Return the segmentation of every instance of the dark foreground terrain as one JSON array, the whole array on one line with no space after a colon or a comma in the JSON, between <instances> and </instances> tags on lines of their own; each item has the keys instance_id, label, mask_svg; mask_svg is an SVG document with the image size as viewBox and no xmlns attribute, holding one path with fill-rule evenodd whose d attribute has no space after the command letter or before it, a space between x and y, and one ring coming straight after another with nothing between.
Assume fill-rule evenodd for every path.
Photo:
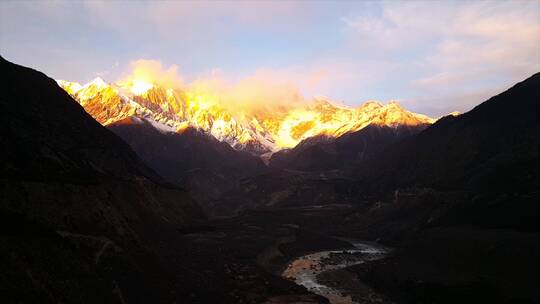
<instances>
[{"instance_id":1,"label":"dark foreground terrain","mask_svg":"<svg viewBox=\"0 0 540 304\"><path fill-rule=\"evenodd\" d=\"M328 285L347 288L353 299L362 299L364 290L389 303L540 303L538 288L540 245L539 228L540 196L540 73L460 116L443 118L425 130L411 130L396 137L392 130L368 129L367 133L350 134L343 140L310 143L307 150L278 155L272 168L267 168L251 155L241 154L196 132L165 137L145 127L119 126L110 128L122 137L130 137L131 147L84 112L81 106L44 74L0 59L2 94L0 98L1 137L0 204L0 299L2 303L329 303L326 299L281 276L291 261L302 256L323 251L355 249L347 239L372 241L395 249L382 259L322 273L316 279ZM141 143L139 134L148 134L172 150L150 150ZM365 143L382 143L363 158L347 154L351 151L365 151ZM347 259L347 252L329 257L325 264ZM187 159L175 160L176 151L190 154ZM346 155L347 163L336 155ZM164 159L174 163L169 168Z\"/></svg>"}]
</instances>

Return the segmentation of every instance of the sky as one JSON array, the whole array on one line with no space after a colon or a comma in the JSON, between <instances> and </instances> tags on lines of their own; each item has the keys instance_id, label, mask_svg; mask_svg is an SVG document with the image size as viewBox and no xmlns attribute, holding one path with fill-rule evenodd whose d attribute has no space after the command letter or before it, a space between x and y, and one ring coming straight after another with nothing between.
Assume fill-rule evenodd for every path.
<instances>
[{"instance_id":1,"label":"sky","mask_svg":"<svg viewBox=\"0 0 540 304\"><path fill-rule=\"evenodd\" d=\"M0 55L13 62L40 70L54 78L85 83L98 76L109 82L124 78L142 62L184 86L210 79L233 85L256 82L258 86L281 84L293 87L307 100L315 96L324 96L348 106L358 106L367 100L396 100L409 110L437 117L455 111L465 112L490 97L540 71L540 1L392 1L388 2L336 1L215 1L211 2L167 1L138 2L16 1L0 1Z\"/></svg>"}]
</instances>

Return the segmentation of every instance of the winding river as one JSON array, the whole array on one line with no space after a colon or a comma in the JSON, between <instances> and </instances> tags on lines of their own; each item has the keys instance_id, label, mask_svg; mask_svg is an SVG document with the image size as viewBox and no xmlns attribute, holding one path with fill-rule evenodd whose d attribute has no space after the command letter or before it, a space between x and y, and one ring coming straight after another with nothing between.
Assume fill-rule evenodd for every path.
<instances>
[{"instance_id":1,"label":"winding river","mask_svg":"<svg viewBox=\"0 0 540 304\"><path fill-rule=\"evenodd\" d=\"M293 260L282 274L286 279L294 280L296 284L304 286L313 293L320 295L328 299L331 304L351 304L390 303L370 288L347 273L338 273L345 268L354 265L383 258L388 253L388 249L377 244L353 241L348 240L354 247L355 249L323 251L306 255ZM320 278L326 275L331 277L331 283L325 283L329 281Z\"/></svg>"}]
</instances>

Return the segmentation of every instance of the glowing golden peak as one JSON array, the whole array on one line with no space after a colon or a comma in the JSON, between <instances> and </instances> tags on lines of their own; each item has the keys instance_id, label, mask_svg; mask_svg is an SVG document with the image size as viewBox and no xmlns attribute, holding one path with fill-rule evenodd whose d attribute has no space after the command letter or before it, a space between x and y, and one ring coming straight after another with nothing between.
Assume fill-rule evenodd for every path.
<instances>
[{"instance_id":1,"label":"glowing golden peak","mask_svg":"<svg viewBox=\"0 0 540 304\"><path fill-rule=\"evenodd\" d=\"M141 80L134 80L131 85L130 89L133 93L137 95L141 95L154 87L154 84Z\"/></svg>"},{"instance_id":2,"label":"glowing golden peak","mask_svg":"<svg viewBox=\"0 0 540 304\"><path fill-rule=\"evenodd\" d=\"M155 84L151 81L140 79L127 79L129 80L124 80L117 82L118 86L129 91L135 95L140 96L138 95L142 95L154 87Z\"/></svg>"}]
</instances>

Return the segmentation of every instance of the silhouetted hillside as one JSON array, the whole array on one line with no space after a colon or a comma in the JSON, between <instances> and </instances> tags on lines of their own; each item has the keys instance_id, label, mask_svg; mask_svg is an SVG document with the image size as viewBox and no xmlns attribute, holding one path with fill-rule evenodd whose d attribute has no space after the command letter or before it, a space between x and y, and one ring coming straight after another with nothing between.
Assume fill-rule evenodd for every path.
<instances>
[{"instance_id":1,"label":"silhouetted hillside","mask_svg":"<svg viewBox=\"0 0 540 304\"><path fill-rule=\"evenodd\" d=\"M141 161L131 149L115 135L97 123L53 80L39 72L10 63L0 58L2 94L0 98L1 143L3 147L1 154L0 216L3 227L0 240L1 298L9 302L120 302L124 300L131 302L169 298L169 274L150 250L167 231L174 231L174 227L202 218L201 210L183 190L163 183L159 177Z\"/></svg>"},{"instance_id":2,"label":"silhouetted hillside","mask_svg":"<svg viewBox=\"0 0 540 304\"><path fill-rule=\"evenodd\" d=\"M125 140L144 161L159 174L172 183L179 185L188 189L193 197L211 213L213 201L219 198L221 194L237 184L239 179L261 173L267 169L261 159L247 152L234 150L229 144L217 140L211 136L192 128L188 128L181 133L163 133L152 126L146 121L135 117L132 117L113 124L107 127Z\"/></svg>"},{"instance_id":3,"label":"silhouetted hillside","mask_svg":"<svg viewBox=\"0 0 540 304\"><path fill-rule=\"evenodd\" d=\"M533 199L539 195L540 180L540 73L535 75L479 105L469 112L456 117L445 117L424 131L399 143L390 146L373 162L366 167L371 170L357 170L358 176L370 181L374 188L386 193L397 188L416 187L429 187L444 191L461 190L471 194L474 204L467 204L461 207L468 209L462 211L463 220L476 225L508 225L538 231L538 222L535 217L538 213L540 207Z\"/></svg>"}]
</instances>

